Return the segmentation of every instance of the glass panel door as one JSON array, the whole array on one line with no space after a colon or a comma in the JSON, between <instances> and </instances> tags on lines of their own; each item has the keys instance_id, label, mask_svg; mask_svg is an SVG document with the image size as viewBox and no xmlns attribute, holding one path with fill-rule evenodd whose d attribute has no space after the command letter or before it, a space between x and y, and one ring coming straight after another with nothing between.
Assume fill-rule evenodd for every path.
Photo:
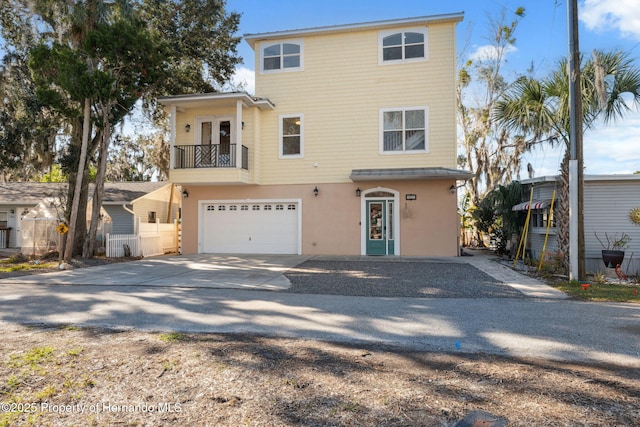
<instances>
[{"instance_id":1,"label":"glass panel door","mask_svg":"<svg viewBox=\"0 0 640 427\"><path fill-rule=\"evenodd\" d=\"M219 136L218 143L218 166L224 167L231 166L231 122L227 120L223 120L218 122L218 132Z\"/></svg>"},{"instance_id":2,"label":"glass panel door","mask_svg":"<svg viewBox=\"0 0 640 427\"><path fill-rule=\"evenodd\" d=\"M213 124L211 121L201 122L200 137L200 156L197 156L196 160L197 164L204 166L210 165L213 163L212 142Z\"/></svg>"},{"instance_id":3,"label":"glass panel door","mask_svg":"<svg viewBox=\"0 0 640 427\"><path fill-rule=\"evenodd\" d=\"M220 154L230 154L231 134L231 125L230 121L221 121L219 127L219 133L220 137L219 141L220 147L220 151L219 149Z\"/></svg>"},{"instance_id":4,"label":"glass panel door","mask_svg":"<svg viewBox=\"0 0 640 427\"><path fill-rule=\"evenodd\" d=\"M367 201L367 236L366 251L367 255L386 255L387 251L387 228L385 208L386 208L386 201Z\"/></svg>"}]
</instances>

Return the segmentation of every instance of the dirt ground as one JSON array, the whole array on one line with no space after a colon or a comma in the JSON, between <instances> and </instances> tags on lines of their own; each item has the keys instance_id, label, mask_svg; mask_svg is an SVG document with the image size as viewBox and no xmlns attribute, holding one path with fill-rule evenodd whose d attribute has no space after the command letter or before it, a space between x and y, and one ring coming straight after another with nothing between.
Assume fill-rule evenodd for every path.
<instances>
[{"instance_id":1,"label":"dirt ground","mask_svg":"<svg viewBox=\"0 0 640 427\"><path fill-rule=\"evenodd\" d=\"M640 372L623 367L506 358L482 354L413 352L381 347L355 347L315 341L245 335L157 333L84 329L70 325L63 327L27 326L0 323L0 426L186 426L452 426L475 410L485 411L508 422L508 426L640 426Z\"/></svg>"},{"instance_id":2,"label":"dirt ground","mask_svg":"<svg viewBox=\"0 0 640 427\"><path fill-rule=\"evenodd\" d=\"M518 360L486 355L405 352L386 348L351 347L315 341L242 335L154 333L84 329L72 327L45 328L0 324L1 341L0 378L0 426L113 426L240 426L451 426L474 410L482 410L507 420L510 426L640 426L640 372L611 366L592 366L535 360Z\"/></svg>"}]
</instances>

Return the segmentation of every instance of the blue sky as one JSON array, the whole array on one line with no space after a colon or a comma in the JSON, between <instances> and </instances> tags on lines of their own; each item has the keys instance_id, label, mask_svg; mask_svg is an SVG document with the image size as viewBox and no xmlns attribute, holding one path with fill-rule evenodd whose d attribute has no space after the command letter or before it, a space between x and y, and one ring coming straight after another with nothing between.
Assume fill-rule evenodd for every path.
<instances>
[{"instance_id":1,"label":"blue sky","mask_svg":"<svg viewBox=\"0 0 640 427\"><path fill-rule=\"evenodd\" d=\"M457 27L458 52L465 59L477 54L488 44L485 38L488 26L488 17L497 17L504 10L510 17L519 6L525 7L526 16L518 26L516 48L507 56L506 77L533 67L537 77L544 77L568 51L567 10L566 0L451 0L446 2L430 0L398 0L394 2L377 0L227 0L228 9L242 14L239 34L255 33L419 16L464 12L465 18ZM595 48L608 50L617 49L628 51L640 68L640 0L579 0L579 45L582 52L589 53ZM585 165L587 174L631 173L640 169L640 112L634 112L618 123L588 131L584 136ZM561 151L548 149L539 149L524 157L523 164L531 163L537 176L556 174L561 160ZM237 69L236 78L238 82L245 82L248 91L253 93L254 52L243 40L238 51L246 62Z\"/></svg>"}]
</instances>

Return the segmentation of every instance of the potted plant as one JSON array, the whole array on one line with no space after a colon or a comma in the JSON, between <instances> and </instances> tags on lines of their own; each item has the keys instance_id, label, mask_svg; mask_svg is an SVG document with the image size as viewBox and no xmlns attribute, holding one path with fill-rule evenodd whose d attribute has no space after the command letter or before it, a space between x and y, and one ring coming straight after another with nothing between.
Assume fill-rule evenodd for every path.
<instances>
[{"instance_id":1,"label":"potted plant","mask_svg":"<svg viewBox=\"0 0 640 427\"><path fill-rule=\"evenodd\" d=\"M623 232L618 237L618 233L610 235L605 232L605 239L604 241L594 232L596 238L600 243L602 247L602 258L606 268L615 268L618 264L622 264L625 254L624 250L628 245L631 240L630 236Z\"/></svg>"}]
</instances>

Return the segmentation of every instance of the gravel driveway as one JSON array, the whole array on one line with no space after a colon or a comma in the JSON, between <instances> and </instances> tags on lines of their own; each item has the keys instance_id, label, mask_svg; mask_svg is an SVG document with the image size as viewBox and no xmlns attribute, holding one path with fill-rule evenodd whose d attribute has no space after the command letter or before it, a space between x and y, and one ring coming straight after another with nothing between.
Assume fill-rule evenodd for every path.
<instances>
[{"instance_id":1,"label":"gravel driveway","mask_svg":"<svg viewBox=\"0 0 640 427\"><path fill-rule=\"evenodd\" d=\"M526 298L524 294L497 280L471 265L464 263L438 262L418 262L370 261L328 261L308 260L287 271L285 275L293 285L284 292L295 293L382 297L447 298Z\"/></svg>"}]
</instances>

